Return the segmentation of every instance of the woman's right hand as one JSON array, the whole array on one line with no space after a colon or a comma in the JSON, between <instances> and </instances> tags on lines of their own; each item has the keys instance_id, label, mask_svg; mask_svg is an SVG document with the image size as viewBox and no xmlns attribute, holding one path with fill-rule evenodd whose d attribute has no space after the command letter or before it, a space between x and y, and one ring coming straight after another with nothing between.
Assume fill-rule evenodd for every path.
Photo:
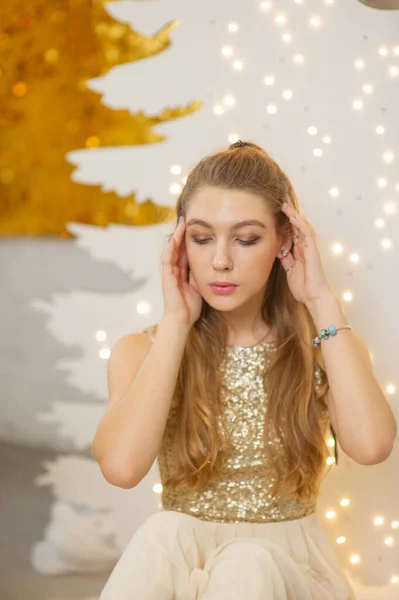
<instances>
[{"instance_id":1,"label":"woman's right hand","mask_svg":"<svg viewBox=\"0 0 399 600\"><path fill-rule=\"evenodd\" d=\"M191 272L188 281L188 263L185 245L185 219L183 215L180 222L171 238L169 244L166 240L166 246L162 258L162 285L164 308L164 317L171 317L180 323L186 325L190 328L198 319L200 315L203 301Z\"/></svg>"}]
</instances>

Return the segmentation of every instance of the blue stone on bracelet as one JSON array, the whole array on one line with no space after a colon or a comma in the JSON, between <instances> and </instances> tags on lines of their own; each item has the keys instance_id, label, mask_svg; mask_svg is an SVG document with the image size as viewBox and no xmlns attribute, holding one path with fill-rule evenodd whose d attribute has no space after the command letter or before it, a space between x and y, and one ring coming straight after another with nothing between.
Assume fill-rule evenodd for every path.
<instances>
[{"instance_id":1,"label":"blue stone on bracelet","mask_svg":"<svg viewBox=\"0 0 399 600\"><path fill-rule=\"evenodd\" d=\"M329 325L328 330L330 334L330 335L335 336L337 334L337 330L336 327L332 326L330 326Z\"/></svg>"},{"instance_id":2,"label":"blue stone on bracelet","mask_svg":"<svg viewBox=\"0 0 399 600\"><path fill-rule=\"evenodd\" d=\"M329 331L328 331L325 329L321 329L320 333L320 337L323 339L328 339L330 335Z\"/></svg>"}]
</instances>

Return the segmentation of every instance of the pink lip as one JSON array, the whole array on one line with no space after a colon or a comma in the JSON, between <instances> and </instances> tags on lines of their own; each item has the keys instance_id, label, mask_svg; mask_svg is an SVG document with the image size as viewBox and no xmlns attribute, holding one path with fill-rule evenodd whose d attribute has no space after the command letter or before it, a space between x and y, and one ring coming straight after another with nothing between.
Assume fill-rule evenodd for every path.
<instances>
[{"instance_id":1,"label":"pink lip","mask_svg":"<svg viewBox=\"0 0 399 600\"><path fill-rule=\"evenodd\" d=\"M225 295L232 293L239 286L233 285L225 285L221 286L215 285L210 284L209 286L212 290L214 293L219 294L227 294Z\"/></svg>"}]
</instances>

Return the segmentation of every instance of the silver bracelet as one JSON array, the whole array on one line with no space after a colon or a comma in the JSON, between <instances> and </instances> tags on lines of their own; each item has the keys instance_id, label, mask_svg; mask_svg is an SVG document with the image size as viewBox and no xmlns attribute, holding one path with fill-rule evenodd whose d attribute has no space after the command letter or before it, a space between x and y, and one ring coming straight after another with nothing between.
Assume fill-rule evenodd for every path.
<instances>
[{"instance_id":1,"label":"silver bracelet","mask_svg":"<svg viewBox=\"0 0 399 600\"><path fill-rule=\"evenodd\" d=\"M313 347L318 348L320 348L322 339L323 340L327 340L330 336L335 336L339 330L344 329L353 329L352 326L348 325L343 325L345 326L329 326L328 329L321 329L320 332L320 336L316 336L316 337L312 339L312 343Z\"/></svg>"}]
</instances>

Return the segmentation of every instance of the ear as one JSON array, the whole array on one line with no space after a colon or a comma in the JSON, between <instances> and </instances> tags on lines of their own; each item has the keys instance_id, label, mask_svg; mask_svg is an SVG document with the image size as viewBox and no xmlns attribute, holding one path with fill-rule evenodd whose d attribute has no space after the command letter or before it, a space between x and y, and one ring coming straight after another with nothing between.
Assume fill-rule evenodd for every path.
<instances>
[{"instance_id":1,"label":"ear","mask_svg":"<svg viewBox=\"0 0 399 600\"><path fill-rule=\"evenodd\" d=\"M295 236L294 231L290 222L286 222L288 223L284 224L279 237L280 241L280 245L281 249L283 247L289 250L290 250L295 242L294 237Z\"/></svg>"}]
</instances>

